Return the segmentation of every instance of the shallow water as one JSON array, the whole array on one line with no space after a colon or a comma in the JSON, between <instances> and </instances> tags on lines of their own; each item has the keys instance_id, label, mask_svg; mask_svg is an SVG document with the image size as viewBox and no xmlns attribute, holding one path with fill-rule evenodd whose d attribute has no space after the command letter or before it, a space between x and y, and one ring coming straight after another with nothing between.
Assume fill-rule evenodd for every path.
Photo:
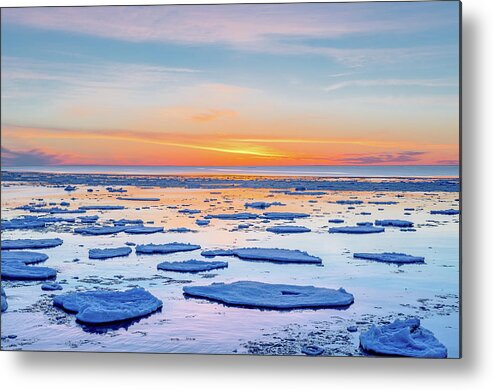
<instances>
[{"instance_id":1,"label":"shallow water","mask_svg":"<svg viewBox=\"0 0 493 390\"><path fill-rule=\"evenodd\" d=\"M14 184L2 187L2 218L7 219L27 213L14 208L32 202L71 202L70 208L96 204L117 204L126 206L126 210L92 211L80 215L100 215L99 224L111 218L139 219L166 228L187 227L196 231L188 233L159 233L148 235L130 235L125 233L96 237L73 234L73 228L89 225L57 223L41 230L2 231L2 239L60 237L65 241L62 246L40 251L50 256L43 265L58 269L57 280L63 283L63 292L43 292L39 282L2 282L7 294L9 310L1 315L2 349L47 350L218 353L299 354L305 344L322 345L326 355L361 355L357 335L373 323L379 324L399 318L415 316L448 348L449 357L458 357L459 350L459 216L429 215L431 209L458 208L458 192L419 193L415 192L384 193L379 198L375 193L338 191L319 196L289 195L265 189L232 188L226 189L144 188L126 187L125 197L160 197L160 202L125 201L116 199L123 194L110 193L101 186L90 193L80 184L76 192L68 193L59 187ZM238 308L182 296L182 286L238 281L253 280L270 283L282 283L337 288L342 287L355 296L355 303L345 310L336 309L279 311ZM234 257L219 257L214 260L229 261L228 269L192 274L157 271L158 262L202 258L199 251L161 255L138 255L102 260L88 260L88 249L121 246L129 241L137 244L178 242L198 244L204 249L227 248L250 246L299 249L322 258L323 266L245 261ZM123 290L132 286L142 286L164 302L162 310L138 321L115 328L89 328L76 323L74 316L52 306L51 297L55 294L99 288ZM243 203L251 201L280 201L286 206L273 206L264 211L284 211L310 213L310 217L293 221L229 221L212 219L209 226L196 226L195 220L209 214L246 211L259 213L263 211L245 208ZM384 233L363 235L328 234L331 218L343 218L346 225L386 218L412 220L415 224L417 232L405 232L389 227ZM354 259L352 252L397 251L425 257L425 264L399 266ZM280 224L302 225L313 230L309 233L280 235L264 231L267 227ZM353 197L365 201L363 205L347 206L328 202ZM395 205L368 205L368 201L392 200L400 202ZM177 211L184 208L200 209L203 213L190 216ZM356 324L359 329L356 333L348 333L345 327ZM249 229L236 229L241 222L252 223ZM404 208L416 208L405 216ZM80 214L63 214L62 217L76 217Z\"/></svg>"}]
</instances>

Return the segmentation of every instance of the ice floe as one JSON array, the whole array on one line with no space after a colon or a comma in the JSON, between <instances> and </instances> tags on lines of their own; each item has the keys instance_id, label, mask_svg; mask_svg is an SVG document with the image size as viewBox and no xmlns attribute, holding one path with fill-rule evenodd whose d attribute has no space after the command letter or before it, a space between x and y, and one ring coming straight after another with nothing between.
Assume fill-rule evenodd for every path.
<instances>
[{"instance_id":1,"label":"ice floe","mask_svg":"<svg viewBox=\"0 0 493 390\"><path fill-rule=\"evenodd\" d=\"M191 214L197 214L201 213L201 210L195 209L189 209L188 208L184 209L178 210L178 213L193 215Z\"/></svg>"},{"instance_id":2,"label":"ice floe","mask_svg":"<svg viewBox=\"0 0 493 390\"><path fill-rule=\"evenodd\" d=\"M205 261L193 260L194 259L180 262L163 262L158 264L157 267L159 270L181 272L197 272L208 271L216 269L224 268L228 267L228 262L215 261L209 262Z\"/></svg>"},{"instance_id":3,"label":"ice floe","mask_svg":"<svg viewBox=\"0 0 493 390\"><path fill-rule=\"evenodd\" d=\"M357 234L363 234L380 233L385 231L385 229L381 227L379 227L363 225L364 226L349 226L335 227L329 228L329 233L336 233Z\"/></svg>"},{"instance_id":4,"label":"ice floe","mask_svg":"<svg viewBox=\"0 0 493 390\"><path fill-rule=\"evenodd\" d=\"M229 284L221 283L216 283L206 286L185 286L183 289L185 295L221 302L228 305L239 306L254 308L277 309L285 310L307 308L319 308L346 307L353 303L354 299L353 295L340 288L339 290L309 286L303 286L280 284L271 284L252 281L240 281Z\"/></svg>"},{"instance_id":5,"label":"ice floe","mask_svg":"<svg viewBox=\"0 0 493 390\"><path fill-rule=\"evenodd\" d=\"M80 205L79 210L85 210L83 211L92 210L120 210L125 209L125 207L120 205L89 205L87 206L81 206Z\"/></svg>"},{"instance_id":6,"label":"ice floe","mask_svg":"<svg viewBox=\"0 0 493 390\"><path fill-rule=\"evenodd\" d=\"M191 251L196 250L201 248L201 245L186 244L173 242L175 243L159 244L154 244L136 245L136 253L147 254L165 254L179 252Z\"/></svg>"},{"instance_id":7,"label":"ice floe","mask_svg":"<svg viewBox=\"0 0 493 390\"><path fill-rule=\"evenodd\" d=\"M128 247L107 248L98 249L100 248L89 249L89 258L92 259L104 259L116 257L127 256L132 252L132 249L127 246Z\"/></svg>"},{"instance_id":8,"label":"ice floe","mask_svg":"<svg viewBox=\"0 0 493 390\"><path fill-rule=\"evenodd\" d=\"M263 212L263 217L268 219L275 220L293 220L297 218L306 218L310 216L310 215L305 213L285 212L265 212L264 214Z\"/></svg>"},{"instance_id":9,"label":"ice floe","mask_svg":"<svg viewBox=\"0 0 493 390\"><path fill-rule=\"evenodd\" d=\"M182 227L178 227L180 228L174 228L168 229L168 232L175 233L183 233L192 232L192 230L188 228Z\"/></svg>"},{"instance_id":10,"label":"ice floe","mask_svg":"<svg viewBox=\"0 0 493 390\"><path fill-rule=\"evenodd\" d=\"M157 227L150 226L152 227L146 226L135 226L133 227L127 227L124 231L128 234L151 234L160 232L164 232L164 228L155 226Z\"/></svg>"},{"instance_id":11,"label":"ice floe","mask_svg":"<svg viewBox=\"0 0 493 390\"><path fill-rule=\"evenodd\" d=\"M111 193L126 193L127 191L128 190L121 188L123 187L118 188L108 187L106 187L106 190Z\"/></svg>"},{"instance_id":12,"label":"ice floe","mask_svg":"<svg viewBox=\"0 0 493 390\"><path fill-rule=\"evenodd\" d=\"M5 312L8 308L7 296L3 287L0 287L0 292L1 308L1 312Z\"/></svg>"},{"instance_id":13,"label":"ice floe","mask_svg":"<svg viewBox=\"0 0 493 390\"><path fill-rule=\"evenodd\" d=\"M227 220L242 220L255 219L259 217L259 215L257 214L242 212L239 213L225 214L212 214L207 216L206 218L211 218Z\"/></svg>"},{"instance_id":14,"label":"ice floe","mask_svg":"<svg viewBox=\"0 0 493 390\"><path fill-rule=\"evenodd\" d=\"M45 261L48 259L48 255L39 252L23 251L5 251L1 250L1 261L6 262L14 262L19 261L25 264L33 264Z\"/></svg>"},{"instance_id":15,"label":"ice floe","mask_svg":"<svg viewBox=\"0 0 493 390\"><path fill-rule=\"evenodd\" d=\"M16 218L9 220L1 221L1 226L0 224L2 230L29 229L33 229L45 227L46 222L37 218L29 217L23 217L21 218Z\"/></svg>"},{"instance_id":16,"label":"ice floe","mask_svg":"<svg viewBox=\"0 0 493 390\"><path fill-rule=\"evenodd\" d=\"M321 264L322 260L318 257L312 256L305 252L299 250L272 248L238 248L240 249L221 250L215 250L203 251L201 254L206 257L223 256L235 256L247 260L254 260L275 262L294 263L300 263Z\"/></svg>"},{"instance_id":17,"label":"ice floe","mask_svg":"<svg viewBox=\"0 0 493 390\"><path fill-rule=\"evenodd\" d=\"M455 209L447 209L445 210L432 210L431 209L430 214L437 215L456 215L460 214L460 211Z\"/></svg>"},{"instance_id":18,"label":"ice floe","mask_svg":"<svg viewBox=\"0 0 493 390\"><path fill-rule=\"evenodd\" d=\"M1 245L2 250L19 249L35 249L50 248L58 246L63 244L63 240L57 238L52 239L22 239L2 240Z\"/></svg>"},{"instance_id":19,"label":"ice floe","mask_svg":"<svg viewBox=\"0 0 493 390\"><path fill-rule=\"evenodd\" d=\"M134 225L141 225L143 224L143 220L139 219L133 219L133 220L123 218L125 219L116 220L112 221L115 226Z\"/></svg>"},{"instance_id":20,"label":"ice floe","mask_svg":"<svg viewBox=\"0 0 493 390\"><path fill-rule=\"evenodd\" d=\"M124 226L100 226L102 227L98 227L78 228L74 229L74 232L79 234L88 235L96 235L94 236L103 235L109 235L119 233L124 231L128 228Z\"/></svg>"},{"instance_id":21,"label":"ice floe","mask_svg":"<svg viewBox=\"0 0 493 390\"><path fill-rule=\"evenodd\" d=\"M298 191L294 190L296 191L288 191L284 192L284 194L289 195L298 195L315 196L319 196L327 194L325 193L327 192L319 191L308 191L304 190L302 191Z\"/></svg>"},{"instance_id":22,"label":"ice floe","mask_svg":"<svg viewBox=\"0 0 493 390\"><path fill-rule=\"evenodd\" d=\"M360 343L362 348L367 352L372 354L426 358L447 358L447 348L437 340L432 332L420 326L420 320L415 318L403 321L397 320L391 324L378 327L374 325L367 331L360 334Z\"/></svg>"},{"instance_id":23,"label":"ice floe","mask_svg":"<svg viewBox=\"0 0 493 390\"><path fill-rule=\"evenodd\" d=\"M41 213L60 214L81 214L86 212L86 210L76 209L70 209L55 207L51 207L53 208L32 208L28 210L32 213Z\"/></svg>"},{"instance_id":24,"label":"ice floe","mask_svg":"<svg viewBox=\"0 0 493 390\"><path fill-rule=\"evenodd\" d=\"M27 265L20 261L2 261L1 266L1 275L2 279L7 280L44 280L54 278L56 277L57 271L54 269L46 267L33 266Z\"/></svg>"},{"instance_id":25,"label":"ice floe","mask_svg":"<svg viewBox=\"0 0 493 390\"><path fill-rule=\"evenodd\" d=\"M304 233L309 232L312 230L308 228L303 226L290 226L284 225L282 226L275 226L267 228L266 231L270 231L269 232L281 234L286 233Z\"/></svg>"},{"instance_id":26,"label":"ice floe","mask_svg":"<svg viewBox=\"0 0 493 390\"><path fill-rule=\"evenodd\" d=\"M382 253L354 253L352 257L356 258L370 260L389 263L405 264L420 263L424 263L424 257L414 256L402 253L390 252L384 252Z\"/></svg>"},{"instance_id":27,"label":"ice floe","mask_svg":"<svg viewBox=\"0 0 493 390\"><path fill-rule=\"evenodd\" d=\"M383 226L402 227L413 227L413 222L404 220L403 220L384 219L386 220L377 220L375 221L375 225L379 226Z\"/></svg>"},{"instance_id":28,"label":"ice floe","mask_svg":"<svg viewBox=\"0 0 493 390\"><path fill-rule=\"evenodd\" d=\"M79 322L90 325L101 325L119 322L143 317L156 311L162 307L162 301L157 298L142 288L135 288L125 291L105 291L101 290L82 292L77 292L60 295L53 298L54 305L60 307L70 313L76 313L76 318Z\"/></svg>"},{"instance_id":29,"label":"ice floe","mask_svg":"<svg viewBox=\"0 0 493 390\"><path fill-rule=\"evenodd\" d=\"M337 200L335 203L343 205L356 205L363 204L364 202L360 200L353 200L349 199L351 200Z\"/></svg>"},{"instance_id":30,"label":"ice floe","mask_svg":"<svg viewBox=\"0 0 493 390\"><path fill-rule=\"evenodd\" d=\"M280 202L268 202L258 201L256 202L247 202L244 204L245 208L265 209L275 205L280 206L284 206L286 205Z\"/></svg>"},{"instance_id":31,"label":"ice floe","mask_svg":"<svg viewBox=\"0 0 493 390\"><path fill-rule=\"evenodd\" d=\"M95 215L91 216L82 216L78 217L81 223L96 223L99 218L99 216Z\"/></svg>"},{"instance_id":32,"label":"ice floe","mask_svg":"<svg viewBox=\"0 0 493 390\"><path fill-rule=\"evenodd\" d=\"M132 201L148 201L155 202L160 201L160 198L150 197L120 197L116 198L119 200Z\"/></svg>"},{"instance_id":33,"label":"ice floe","mask_svg":"<svg viewBox=\"0 0 493 390\"><path fill-rule=\"evenodd\" d=\"M44 291L54 291L61 290L64 288L59 283L53 282L51 283L45 283L41 285L41 289Z\"/></svg>"},{"instance_id":34,"label":"ice floe","mask_svg":"<svg viewBox=\"0 0 493 390\"><path fill-rule=\"evenodd\" d=\"M53 223L64 222L71 223L75 222L75 218L71 218L55 217L41 217L37 219L39 220L37 221L48 223Z\"/></svg>"}]
</instances>

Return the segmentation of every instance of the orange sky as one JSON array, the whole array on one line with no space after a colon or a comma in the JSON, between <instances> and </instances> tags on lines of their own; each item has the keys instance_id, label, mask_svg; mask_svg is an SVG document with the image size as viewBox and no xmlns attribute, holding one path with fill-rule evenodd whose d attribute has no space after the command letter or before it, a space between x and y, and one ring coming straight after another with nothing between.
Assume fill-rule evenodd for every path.
<instances>
[{"instance_id":1,"label":"orange sky","mask_svg":"<svg viewBox=\"0 0 493 390\"><path fill-rule=\"evenodd\" d=\"M69 7L9 9L2 10L2 163L8 165L284 165L431 165L457 164L459 156L459 49L458 7L456 2L409 2L380 4L371 3L270 4L225 6L89 7L79 9Z\"/></svg>"},{"instance_id":2,"label":"orange sky","mask_svg":"<svg viewBox=\"0 0 493 390\"><path fill-rule=\"evenodd\" d=\"M57 156L62 159L57 163L72 165L82 164L123 165L319 165L361 165L374 164L397 165L412 162L418 164L442 164L453 163L458 153L456 144L427 144L415 142L378 141L359 138L255 138L221 135L199 137L190 135L147 133L140 131L83 131L12 127L4 126L2 134L16 150L21 148L32 153Z\"/></svg>"}]
</instances>

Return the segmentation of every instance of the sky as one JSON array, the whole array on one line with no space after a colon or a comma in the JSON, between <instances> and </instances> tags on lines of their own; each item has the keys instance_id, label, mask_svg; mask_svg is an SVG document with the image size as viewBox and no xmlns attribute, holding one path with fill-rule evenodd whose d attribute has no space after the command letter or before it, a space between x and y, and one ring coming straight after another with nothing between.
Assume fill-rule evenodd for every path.
<instances>
[{"instance_id":1,"label":"sky","mask_svg":"<svg viewBox=\"0 0 493 390\"><path fill-rule=\"evenodd\" d=\"M424 2L156 6L3 8L1 14L1 156L3 165L198 165L224 166L264 165L438 165L457 164L459 157L459 3L454 1Z\"/></svg>"}]
</instances>

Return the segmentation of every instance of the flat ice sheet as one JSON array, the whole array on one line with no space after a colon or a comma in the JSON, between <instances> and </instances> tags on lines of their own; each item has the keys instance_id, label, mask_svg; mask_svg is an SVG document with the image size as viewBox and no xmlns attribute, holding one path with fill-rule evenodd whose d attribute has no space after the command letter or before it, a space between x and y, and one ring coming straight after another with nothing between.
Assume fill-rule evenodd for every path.
<instances>
[{"instance_id":1,"label":"flat ice sheet","mask_svg":"<svg viewBox=\"0 0 493 390\"><path fill-rule=\"evenodd\" d=\"M224 268L228 267L228 263L220 261L200 261L191 259L193 260L189 260L180 262L163 262L158 264L157 267L160 270L166 271L183 272L198 272L207 271Z\"/></svg>"},{"instance_id":2,"label":"flat ice sheet","mask_svg":"<svg viewBox=\"0 0 493 390\"><path fill-rule=\"evenodd\" d=\"M285 263L300 263L321 264L322 260L318 257L309 255L307 252L297 250L274 248L240 248L227 250L222 249L216 250L203 251L202 255L207 257L222 256L235 256L247 260L254 260Z\"/></svg>"},{"instance_id":3,"label":"flat ice sheet","mask_svg":"<svg viewBox=\"0 0 493 390\"><path fill-rule=\"evenodd\" d=\"M60 307L68 312L75 313L78 321L85 324L94 325L101 325L124 321L142 317L152 313L162 307L162 301L158 299L142 288L135 288L125 291L108 291L100 290L84 292L78 292L59 295L53 298L54 305Z\"/></svg>"},{"instance_id":4,"label":"flat ice sheet","mask_svg":"<svg viewBox=\"0 0 493 390\"><path fill-rule=\"evenodd\" d=\"M320 288L312 286L302 286L279 284L270 284L251 281L240 281L229 284L221 283L216 283L206 286L186 286L182 289L186 295L201 298L217 301L230 305L254 308L283 309L318 308L325 308L347 306L353 303L354 299L353 295L341 288L337 290L325 288Z\"/></svg>"}]
</instances>

